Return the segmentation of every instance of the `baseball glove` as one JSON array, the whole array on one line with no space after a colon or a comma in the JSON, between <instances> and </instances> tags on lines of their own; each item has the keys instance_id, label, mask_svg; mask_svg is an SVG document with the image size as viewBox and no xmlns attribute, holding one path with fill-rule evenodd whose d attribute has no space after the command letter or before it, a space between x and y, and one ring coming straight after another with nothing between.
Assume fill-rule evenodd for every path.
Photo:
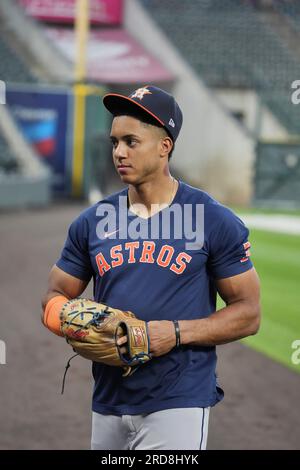
<instances>
[{"instance_id":1,"label":"baseball glove","mask_svg":"<svg viewBox=\"0 0 300 470\"><path fill-rule=\"evenodd\" d=\"M61 330L67 341L73 348L75 352L87 359L97 362L112 366L118 366L124 369L123 376L131 375L136 369L140 365L150 360L151 356L149 352L149 341L146 322L137 319L133 313L112 308L104 304L85 299L78 298L68 301L63 307L60 315L61 325ZM117 344L117 340L127 334L127 349L126 353L121 353L121 348Z\"/></svg>"}]
</instances>

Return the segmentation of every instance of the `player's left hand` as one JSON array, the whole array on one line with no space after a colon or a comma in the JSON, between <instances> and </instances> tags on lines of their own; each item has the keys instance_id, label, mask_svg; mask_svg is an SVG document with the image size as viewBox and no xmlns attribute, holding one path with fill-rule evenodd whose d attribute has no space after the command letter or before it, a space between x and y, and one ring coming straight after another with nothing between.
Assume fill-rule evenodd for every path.
<instances>
[{"instance_id":1,"label":"player's left hand","mask_svg":"<svg viewBox=\"0 0 300 470\"><path fill-rule=\"evenodd\" d=\"M168 353L169 351L173 349L176 344L176 338L174 326L173 321L162 320L160 321L151 321L147 323L148 328L148 332L150 343L150 353L155 357L161 356ZM124 345L121 350L125 355L126 351L127 336L122 336L117 342L119 346Z\"/></svg>"}]
</instances>

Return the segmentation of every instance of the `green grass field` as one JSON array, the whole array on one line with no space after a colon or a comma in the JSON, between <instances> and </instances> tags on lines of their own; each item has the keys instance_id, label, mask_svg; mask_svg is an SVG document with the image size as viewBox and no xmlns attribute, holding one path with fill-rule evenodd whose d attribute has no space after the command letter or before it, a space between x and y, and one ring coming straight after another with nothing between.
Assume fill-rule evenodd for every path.
<instances>
[{"instance_id":1,"label":"green grass field","mask_svg":"<svg viewBox=\"0 0 300 470\"><path fill-rule=\"evenodd\" d=\"M291 346L294 340L300 340L300 237L295 235L289 235L257 230L251 230L250 239L252 245L251 256L261 280L262 316L262 323L258 334L242 340L247 345L263 353L269 357L300 373L300 364L294 365L290 359L294 350Z\"/></svg>"},{"instance_id":2,"label":"green grass field","mask_svg":"<svg viewBox=\"0 0 300 470\"><path fill-rule=\"evenodd\" d=\"M300 216L300 208L292 208L289 209L285 208L264 208L248 207L242 208L244 207L230 206L231 209L237 214L247 214L253 215L257 214L276 215Z\"/></svg>"}]
</instances>

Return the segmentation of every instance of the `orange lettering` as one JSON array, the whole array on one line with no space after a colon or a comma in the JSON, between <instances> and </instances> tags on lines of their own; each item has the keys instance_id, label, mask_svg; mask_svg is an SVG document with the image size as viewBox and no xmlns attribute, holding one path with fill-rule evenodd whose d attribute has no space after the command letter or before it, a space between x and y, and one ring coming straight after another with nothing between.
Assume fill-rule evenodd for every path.
<instances>
[{"instance_id":1,"label":"orange lettering","mask_svg":"<svg viewBox=\"0 0 300 470\"><path fill-rule=\"evenodd\" d=\"M112 261L112 266L113 268L119 266L123 264L124 260L122 253L118 253L118 251L122 250L122 247L120 243L119 245L113 246L110 251L110 255L112 259L116 259L116 261Z\"/></svg>"},{"instance_id":2,"label":"orange lettering","mask_svg":"<svg viewBox=\"0 0 300 470\"><path fill-rule=\"evenodd\" d=\"M143 249L141 257L139 261L141 262L148 263L154 263L153 253L155 249L155 242L151 241L144 241L143 244Z\"/></svg>"},{"instance_id":3,"label":"orange lettering","mask_svg":"<svg viewBox=\"0 0 300 470\"><path fill-rule=\"evenodd\" d=\"M129 249L129 256L128 263L135 263L136 261L134 254L135 254L135 249L139 248L139 242L137 241L133 242L128 242L125 244L125 248L126 250Z\"/></svg>"},{"instance_id":4,"label":"orange lettering","mask_svg":"<svg viewBox=\"0 0 300 470\"><path fill-rule=\"evenodd\" d=\"M177 274L182 274L183 272L186 268L186 263L182 260L184 260L188 263L191 261L192 257L186 253L184 252L180 252L176 259L176 261L179 266L176 266L175 263L172 264L170 268L170 270Z\"/></svg>"},{"instance_id":5,"label":"orange lettering","mask_svg":"<svg viewBox=\"0 0 300 470\"><path fill-rule=\"evenodd\" d=\"M96 261L98 268L100 276L102 277L106 271L107 271L112 268L111 267L107 262L105 259L104 255L100 252L96 257Z\"/></svg>"},{"instance_id":6,"label":"orange lettering","mask_svg":"<svg viewBox=\"0 0 300 470\"><path fill-rule=\"evenodd\" d=\"M157 258L157 264L162 267L166 267L170 264L172 257L174 253L174 248L171 246L167 245L163 245L161 249ZM166 257L165 260L163 260L163 259L166 253Z\"/></svg>"}]
</instances>

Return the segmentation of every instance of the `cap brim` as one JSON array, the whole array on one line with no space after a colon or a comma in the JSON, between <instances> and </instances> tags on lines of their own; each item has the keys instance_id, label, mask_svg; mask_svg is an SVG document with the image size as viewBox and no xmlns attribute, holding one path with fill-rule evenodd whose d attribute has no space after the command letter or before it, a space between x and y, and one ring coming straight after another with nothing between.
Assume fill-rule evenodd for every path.
<instances>
[{"instance_id":1,"label":"cap brim","mask_svg":"<svg viewBox=\"0 0 300 470\"><path fill-rule=\"evenodd\" d=\"M134 112L138 110L153 118L160 124L165 127L165 125L157 116L142 105L130 98L119 94L110 93L103 96L103 103L107 110L113 114L114 116L117 115L130 113L134 114Z\"/></svg>"}]
</instances>

